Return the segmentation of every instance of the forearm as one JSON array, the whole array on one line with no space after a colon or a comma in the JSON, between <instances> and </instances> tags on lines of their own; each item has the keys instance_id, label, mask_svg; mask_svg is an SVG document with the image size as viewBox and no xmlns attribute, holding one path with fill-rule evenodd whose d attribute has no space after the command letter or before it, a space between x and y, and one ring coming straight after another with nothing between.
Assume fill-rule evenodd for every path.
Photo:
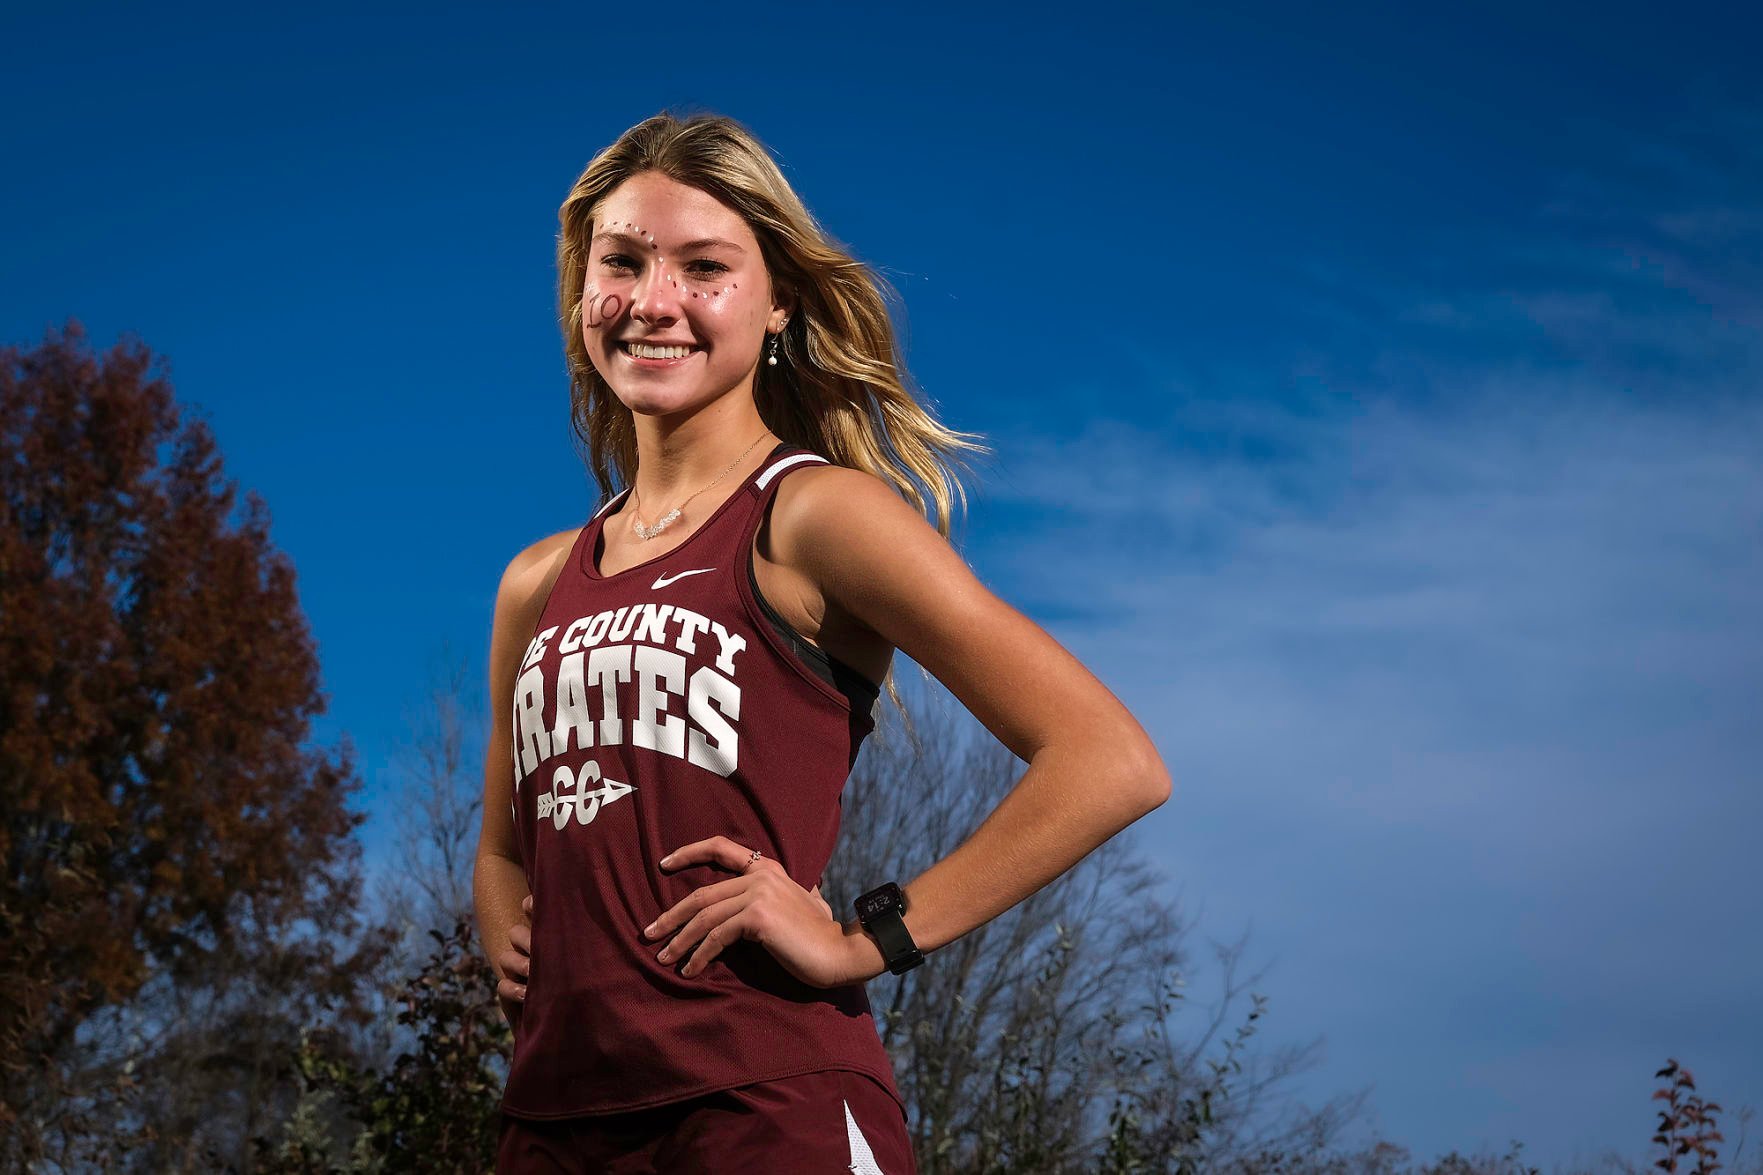
<instances>
[{"instance_id":1,"label":"forearm","mask_svg":"<svg viewBox=\"0 0 1763 1175\"><path fill-rule=\"evenodd\" d=\"M529 892L524 870L518 861L493 853L480 853L476 859L474 875L474 904L480 939L499 980L507 977L497 961L499 956L511 946L510 929L523 919L522 905Z\"/></svg>"},{"instance_id":2,"label":"forearm","mask_svg":"<svg viewBox=\"0 0 1763 1175\"><path fill-rule=\"evenodd\" d=\"M1091 747L1060 750L1050 746L1036 757L1017 784L965 842L902 888L907 908L902 918L916 946L927 955L998 916L1056 879L1105 842L1168 798L1168 778L1161 767L1097 769L1099 757ZM876 942L855 919L842 924L864 982L887 971L885 959Z\"/></svg>"}]
</instances>

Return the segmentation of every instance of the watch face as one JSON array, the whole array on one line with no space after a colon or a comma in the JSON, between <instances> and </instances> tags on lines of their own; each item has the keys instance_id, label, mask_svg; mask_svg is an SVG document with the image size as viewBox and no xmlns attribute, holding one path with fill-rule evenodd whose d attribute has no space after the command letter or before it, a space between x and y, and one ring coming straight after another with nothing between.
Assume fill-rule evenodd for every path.
<instances>
[{"instance_id":1,"label":"watch face","mask_svg":"<svg viewBox=\"0 0 1763 1175\"><path fill-rule=\"evenodd\" d=\"M897 883L889 883L860 897L858 905L860 920L866 920L899 908L902 904L900 891Z\"/></svg>"}]
</instances>

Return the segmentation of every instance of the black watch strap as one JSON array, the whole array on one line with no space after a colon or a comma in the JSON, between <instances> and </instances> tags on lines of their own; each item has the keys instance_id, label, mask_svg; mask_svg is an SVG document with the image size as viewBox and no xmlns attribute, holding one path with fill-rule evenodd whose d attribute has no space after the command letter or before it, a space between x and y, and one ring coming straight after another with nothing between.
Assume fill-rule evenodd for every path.
<instances>
[{"instance_id":1,"label":"black watch strap","mask_svg":"<svg viewBox=\"0 0 1763 1175\"><path fill-rule=\"evenodd\" d=\"M914 943L902 917L905 907L904 893L896 883L890 881L867 892L858 898L855 904L861 925L878 943L890 972L897 975L921 964L925 958Z\"/></svg>"}]
</instances>

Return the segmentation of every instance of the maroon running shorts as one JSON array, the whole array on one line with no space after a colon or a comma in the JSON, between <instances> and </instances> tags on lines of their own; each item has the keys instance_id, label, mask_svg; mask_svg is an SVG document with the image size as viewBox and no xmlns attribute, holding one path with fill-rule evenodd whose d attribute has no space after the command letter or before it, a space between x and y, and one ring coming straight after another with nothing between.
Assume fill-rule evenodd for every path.
<instances>
[{"instance_id":1,"label":"maroon running shorts","mask_svg":"<svg viewBox=\"0 0 1763 1175\"><path fill-rule=\"evenodd\" d=\"M550 1120L530 1120L501 1115L497 1175L773 1175L780 1172L874 1175L917 1175L906 1120L898 1101L876 1080L855 1071L832 1069L735 1087L645 1109Z\"/></svg>"}]
</instances>

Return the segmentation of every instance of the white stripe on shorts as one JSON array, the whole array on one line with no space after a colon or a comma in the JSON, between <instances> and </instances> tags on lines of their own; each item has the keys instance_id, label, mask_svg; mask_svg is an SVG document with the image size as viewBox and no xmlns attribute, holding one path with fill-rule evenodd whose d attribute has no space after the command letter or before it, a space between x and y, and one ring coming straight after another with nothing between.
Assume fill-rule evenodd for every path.
<instances>
[{"instance_id":1,"label":"white stripe on shorts","mask_svg":"<svg viewBox=\"0 0 1763 1175\"><path fill-rule=\"evenodd\" d=\"M844 1105L851 1159L848 1169L856 1175L885 1175L875 1158L866 1138L858 1126L847 1101L841 1099Z\"/></svg>"}]
</instances>

